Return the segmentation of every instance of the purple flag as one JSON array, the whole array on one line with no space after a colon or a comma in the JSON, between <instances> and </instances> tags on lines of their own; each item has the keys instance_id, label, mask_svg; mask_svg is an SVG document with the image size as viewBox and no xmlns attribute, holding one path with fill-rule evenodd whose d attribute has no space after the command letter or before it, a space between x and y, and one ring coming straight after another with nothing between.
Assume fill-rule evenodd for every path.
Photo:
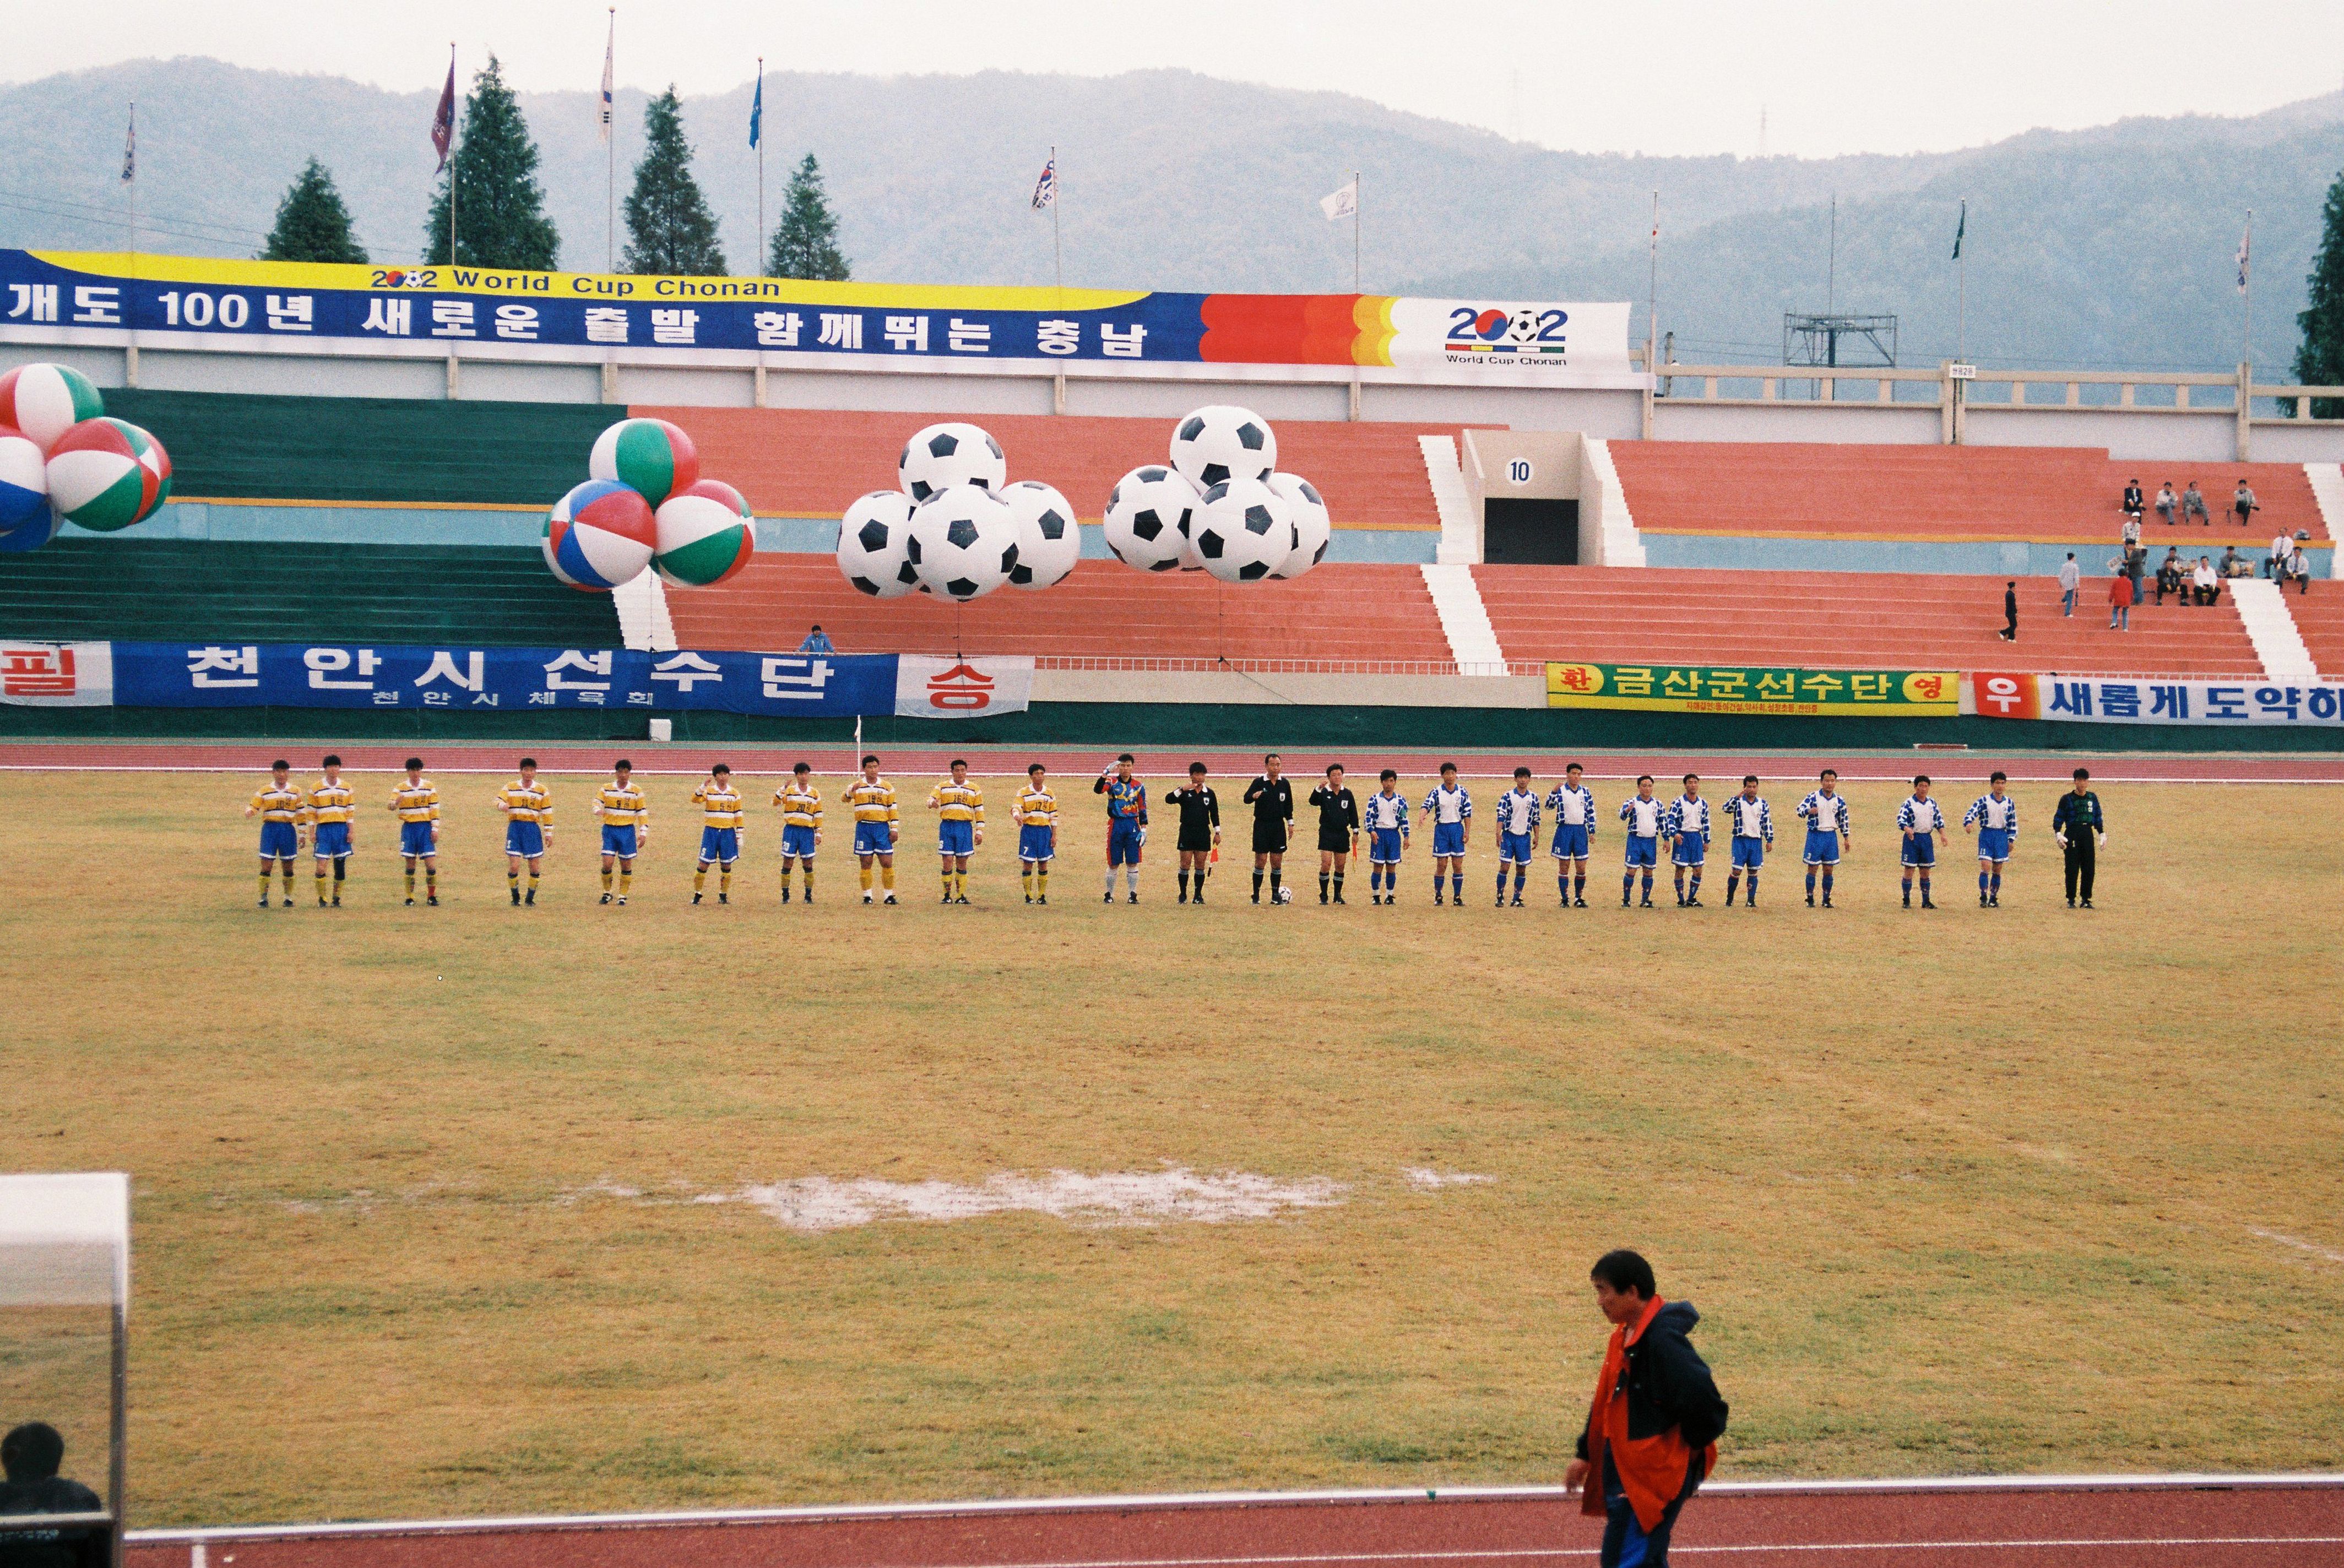
<instances>
[{"instance_id":1,"label":"purple flag","mask_svg":"<svg viewBox=\"0 0 2344 1568\"><path fill-rule=\"evenodd\" d=\"M440 157L438 171L446 169L453 137L455 111L455 65L451 56L451 62L445 86L435 113L430 133L431 142Z\"/></svg>"}]
</instances>

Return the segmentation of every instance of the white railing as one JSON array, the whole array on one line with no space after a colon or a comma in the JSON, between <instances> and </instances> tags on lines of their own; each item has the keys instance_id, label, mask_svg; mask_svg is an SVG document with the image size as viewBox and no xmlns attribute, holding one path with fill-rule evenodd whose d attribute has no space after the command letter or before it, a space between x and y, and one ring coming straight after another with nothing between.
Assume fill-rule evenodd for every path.
<instances>
[{"instance_id":1,"label":"white railing","mask_svg":"<svg viewBox=\"0 0 2344 1568\"><path fill-rule=\"evenodd\" d=\"M1486 662L1320 658L1295 659L1231 658L1203 656L1046 655L1036 657L1036 670L1088 673L1352 675L1423 677L1543 675L1544 662L1511 660Z\"/></svg>"}]
</instances>

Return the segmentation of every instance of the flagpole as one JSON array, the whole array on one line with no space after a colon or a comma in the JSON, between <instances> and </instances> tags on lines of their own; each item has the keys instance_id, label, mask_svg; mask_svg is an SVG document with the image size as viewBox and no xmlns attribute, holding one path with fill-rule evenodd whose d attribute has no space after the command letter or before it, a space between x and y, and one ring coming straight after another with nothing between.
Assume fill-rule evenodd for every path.
<instances>
[{"instance_id":1,"label":"flagpole","mask_svg":"<svg viewBox=\"0 0 2344 1568\"><path fill-rule=\"evenodd\" d=\"M1359 171L1355 170L1353 179L1353 211L1355 229L1354 295L1360 293L1360 227L1362 221L1359 198Z\"/></svg>"},{"instance_id":2,"label":"flagpole","mask_svg":"<svg viewBox=\"0 0 2344 1568\"><path fill-rule=\"evenodd\" d=\"M615 116L614 86L611 76L615 41L615 5L609 8L609 29L606 40L605 96L603 106L603 132L606 147L606 273L615 273Z\"/></svg>"},{"instance_id":3,"label":"flagpole","mask_svg":"<svg viewBox=\"0 0 2344 1568\"><path fill-rule=\"evenodd\" d=\"M765 274L764 197L764 179L763 138L762 126L762 92L763 61L761 56L757 61L757 80L755 88L757 110L756 140L757 166L757 214L758 277Z\"/></svg>"},{"instance_id":4,"label":"flagpole","mask_svg":"<svg viewBox=\"0 0 2344 1568\"><path fill-rule=\"evenodd\" d=\"M2241 276L2240 289L2244 298L2242 316L2241 366L2248 369L2251 364L2251 225L2253 213L2250 207L2246 214L2246 224L2241 248Z\"/></svg>"},{"instance_id":5,"label":"flagpole","mask_svg":"<svg viewBox=\"0 0 2344 1568\"><path fill-rule=\"evenodd\" d=\"M449 176L450 185L450 248L449 266L452 269L457 262L458 207L457 202L459 163L458 121L460 116L460 106L451 106L450 136ZM451 78L455 69L457 56L457 43L451 40Z\"/></svg>"},{"instance_id":6,"label":"flagpole","mask_svg":"<svg viewBox=\"0 0 2344 1568\"><path fill-rule=\"evenodd\" d=\"M1966 201L1963 199L1961 219L1957 227L1957 343L1956 360L1965 359L1965 272L1966 265L1965 229L1965 216Z\"/></svg>"},{"instance_id":7,"label":"flagpole","mask_svg":"<svg viewBox=\"0 0 2344 1568\"><path fill-rule=\"evenodd\" d=\"M1062 181L1056 168L1056 145L1052 144L1049 156L1052 177L1051 208L1053 223L1054 256L1054 275L1057 292L1063 296L1063 256L1059 212ZM1057 308L1063 309L1062 297Z\"/></svg>"},{"instance_id":8,"label":"flagpole","mask_svg":"<svg viewBox=\"0 0 2344 1568\"><path fill-rule=\"evenodd\" d=\"M1656 373L1654 361L1656 350L1658 207L1660 193L1656 190L1652 194L1652 213L1648 274L1648 338L1646 365L1648 376Z\"/></svg>"},{"instance_id":9,"label":"flagpole","mask_svg":"<svg viewBox=\"0 0 2344 1568\"><path fill-rule=\"evenodd\" d=\"M137 278L136 264L140 243L136 172L136 105L134 99L129 106L129 117L123 181L129 187L127 194L129 217L131 278ZM126 357L126 381L131 388L138 386L139 375L136 310L126 309L124 313L127 329L127 344Z\"/></svg>"}]
</instances>

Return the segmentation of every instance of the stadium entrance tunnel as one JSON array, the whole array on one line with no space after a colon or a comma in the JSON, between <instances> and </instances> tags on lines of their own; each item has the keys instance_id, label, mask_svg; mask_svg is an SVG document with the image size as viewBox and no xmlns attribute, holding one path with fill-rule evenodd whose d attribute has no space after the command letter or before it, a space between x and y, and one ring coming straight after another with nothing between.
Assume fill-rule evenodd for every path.
<instances>
[{"instance_id":1,"label":"stadium entrance tunnel","mask_svg":"<svg viewBox=\"0 0 2344 1568\"><path fill-rule=\"evenodd\" d=\"M1493 564L1579 565L1579 501L1577 500L1492 496L1483 502L1484 561Z\"/></svg>"}]
</instances>

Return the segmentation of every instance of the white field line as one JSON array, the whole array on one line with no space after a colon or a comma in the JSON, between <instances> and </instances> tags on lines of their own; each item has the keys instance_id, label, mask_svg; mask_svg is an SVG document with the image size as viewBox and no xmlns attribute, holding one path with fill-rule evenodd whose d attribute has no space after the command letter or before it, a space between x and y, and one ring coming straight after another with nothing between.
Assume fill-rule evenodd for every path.
<instances>
[{"instance_id":1,"label":"white field line","mask_svg":"<svg viewBox=\"0 0 2344 1568\"><path fill-rule=\"evenodd\" d=\"M887 1220L948 1222L1013 1212L1032 1212L1084 1226L1144 1226L1170 1221L1214 1224L1280 1218L1289 1212L1339 1205L1348 1188L1323 1177L1285 1181L1243 1171L1204 1175L1176 1167L1160 1171L1085 1173L1059 1169L1039 1177L1001 1172L977 1184L934 1179L904 1183L877 1179L835 1179L819 1175L698 1196L699 1204L748 1203L793 1231L818 1233Z\"/></svg>"},{"instance_id":2,"label":"white field line","mask_svg":"<svg viewBox=\"0 0 2344 1568\"><path fill-rule=\"evenodd\" d=\"M2285 1234L2267 1229L2250 1228L2249 1231L2251 1235L2314 1255L2330 1262L2344 1263L2344 1252Z\"/></svg>"}]
</instances>

